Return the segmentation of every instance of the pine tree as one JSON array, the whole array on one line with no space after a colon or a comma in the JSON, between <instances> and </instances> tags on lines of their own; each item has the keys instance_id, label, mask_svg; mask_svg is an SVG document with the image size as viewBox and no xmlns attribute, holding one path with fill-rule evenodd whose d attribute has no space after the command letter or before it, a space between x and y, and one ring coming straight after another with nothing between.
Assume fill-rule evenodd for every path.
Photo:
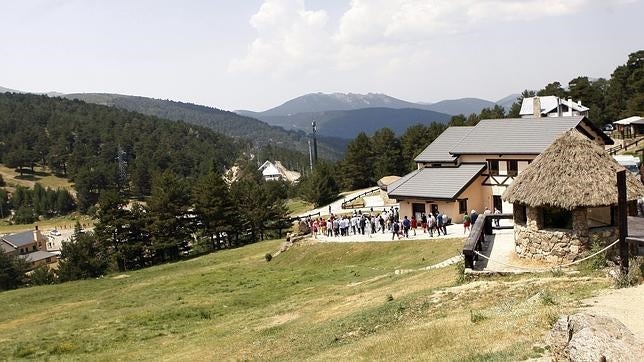
<instances>
[{"instance_id":1,"label":"pine tree","mask_svg":"<svg viewBox=\"0 0 644 362\"><path fill-rule=\"evenodd\" d=\"M404 175L407 168L403 161L402 148L400 141L395 134L390 128L383 128L375 132L371 140L373 155L373 168L374 180L376 181L385 176L395 175L400 176ZM373 182L369 187L375 185Z\"/></svg>"},{"instance_id":2,"label":"pine tree","mask_svg":"<svg viewBox=\"0 0 644 362\"><path fill-rule=\"evenodd\" d=\"M169 170L167 170L153 181L152 193L148 203L151 221L148 229L152 239L152 248L157 261L177 260L182 254L188 252L192 231L189 209L190 193L185 181L181 179Z\"/></svg>"},{"instance_id":3,"label":"pine tree","mask_svg":"<svg viewBox=\"0 0 644 362\"><path fill-rule=\"evenodd\" d=\"M359 189L375 185L373 169L373 154L371 141L365 133L361 132L358 136L349 143L345 157L340 166L341 176L343 186L347 189Z\"/></svg>"},{"instance_id":4,"label":"pine tree","mask_svg":"<svg viewBox=\"0 0 644 362\"><path fill-rule=\"evenodd\" d=\"M215 172L211 172L197 180L192 190L192 201L194 206L194 210L199 220L200 224L199 228L202 235L208 238L212 249L217 249L221 247L223 242L222 238L229 238L233 233L238 220L237 211L235 205L230 196L228 188L221 175Z\"/></svg>"},{"instance_id":5,"label":"pine tree","mask_svg":"<svg viewBox=\"0 0 644 362\"><path fill-rule=\"evenodd\" d=\"M94 278L104 275L109 266L109 258L105 249L100 243L94 234L95 233L84 233L76 237L74 241L70 242L63 242L59 264L57 271L58 276L61 281L68 281L81 279Z\"/></svg>"},{"instance_id":6,"label":"pine tree","mask_svg":"<svg viewBox=\"0 0 644 362\"><path fill-rule=\"evenodd\" d=\"M330 164L324 162L319 162L311 175L302 181L301 189L302 191L302 197L306 200L313 203L317 206L324 205L331 202L336 199L339 192L339 187L333 175Z\"/></svg>"}]
</instances>

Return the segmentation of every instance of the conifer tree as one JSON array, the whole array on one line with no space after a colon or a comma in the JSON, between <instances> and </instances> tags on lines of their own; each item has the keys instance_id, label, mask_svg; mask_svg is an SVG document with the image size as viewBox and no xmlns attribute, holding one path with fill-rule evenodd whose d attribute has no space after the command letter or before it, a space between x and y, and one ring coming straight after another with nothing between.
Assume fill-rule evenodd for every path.
<instances>
[{"instance_id":1,"label":"conifer tree","mask_svg":"<svg viewBox=\"0 0 644 362\"><path fill-rule=\"evenodd\" d=\"M212 249L217 249L222 246L224 235L228 238L233 234L234 229L238 223L238 217L236 208L230 196L228 188L221 175L213 171L198 179L192 190L192 201L194 205L194 211L199 219L200 225L198 228L203 236L209 240Z\"/></svg>"},{"instance_id":2,"label":"conifer tree","mask_svg":"<svg viewBox=\"0 0 644 362\"><path fill-rule=\"evenodd\" d=\"M153 181L152 193L148 203L151 221L148 229L152 239L152 249L158 262L159 261L176 260L184 253L189 251L189 243L192 232L192 223L188 212L190 197L189 189L184 181L168 169Z\"/></svg>"}]
</instances>

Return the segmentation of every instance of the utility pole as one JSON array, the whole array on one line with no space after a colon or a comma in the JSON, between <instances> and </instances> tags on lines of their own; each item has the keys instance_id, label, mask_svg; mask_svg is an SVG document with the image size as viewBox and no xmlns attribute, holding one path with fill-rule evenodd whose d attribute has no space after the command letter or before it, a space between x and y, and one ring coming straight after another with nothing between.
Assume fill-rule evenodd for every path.
<instances>
[{"instance_id":1,"label":"utility pole","mask_svg":"<svg viewBox=\"0 0 644 362\"><path fill-rule=\"evenodd\" d=\"M318 159L317 140L316 134L317 132L316 124L315 120L312 121L313 141L313 164L316 164Z\"/></svg>"},{"instance_id":2,"label":"utility pole","mask_svg":"<svg viewBox=\"0 0 644 362\"><path fill-rule=\"evenodd\" d=\"M313 168L313 160L311 144L311 140L309 137L308 141L309 159L309 164L311 172L312 172Z\"/></svg>"}]
</instances>

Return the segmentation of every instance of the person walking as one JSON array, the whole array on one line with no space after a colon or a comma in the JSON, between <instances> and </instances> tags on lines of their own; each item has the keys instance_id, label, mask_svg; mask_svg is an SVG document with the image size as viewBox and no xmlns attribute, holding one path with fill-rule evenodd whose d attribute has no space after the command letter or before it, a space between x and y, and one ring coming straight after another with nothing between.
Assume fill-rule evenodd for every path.
<instances>
[{"instance_id":1,"label":"person walking","mask_svg":"<svg viewBox=\"0 0 644 362\"><path fill-rule=\"evenodd\" d=\"M416 236L416 230L418 225L417 220L415 216L416 215L412 215L411 222L411 228L413 231L413 235Z\"/></svg>"},{"instance_id":2,"label":"person walking","mask_svg":"<svg viewBox=\"0 0 644 362\"><path fill-rule=\"evenodd\" d=\"M469 215L468 215L466 211L463 216L463 222L464 230L464 234L466 234L466 232L470 232L471 219Z\"/></svg>"},{"instance_id":3,"label":"person walking","mask_svg":"<svg viewBox=\"0 0 644 362\"><path fill-rule=\"evenodd\" d=\"M473 209L470 214L470 217L472 225L474 225L475 224L478 217L478 215L477 211Z\"/></svg>"},{"instance_id":4,"label":"person walking","mask_svg":"<svg viewBox=\"0 0 644 362\"><path fill-rule=\"evenodd\" d=\"M445 235L447 234L447 230L448 218L446 214L444 213L442 214L443 226L443 235Z\"/></svg>"},{"instance_id":5,"label":"person walking","mask_svg":"<svg viewBox=\"0 0 644 362\"><path fill-rule=\"evenodd\" d=\"M497 228L500 227L500 219L496 218L495 220L494 218L495 225ZM498 215L502 213L501 212L499 209L495 208L494 210L494 214Z\"/></svg>"},{"instance_id":6,"label":"person walking","mask_svg":"<svg viewBox=\"0 0 644 362\"><path fill-rule=\"evenodd\" d=\"M393 224L391 228L392 232L392 241L397 235L399 240L400 238L399 234L400 230L400 225L396 219Z\"/></svg>"},{"instance_id":7,"label":"person walking","mask_svg":"<svg viewBox=\"0 0 644 362\"><path fill-rule=\"evenodd\" d=\"M428 220L426 215L427 214L423 213L421 215L421 224L423 231L423 233L427 233Z\"/></svg>"},{"instance_id":8,"label":"person walking","mask_svg":"<svg viewBox=\"0 0 644 362\"><path fill-rule=\"evenodd\" d=\"M436 228L436 219L434 215L430 213L427 223L430 236L431 237L433 237L435 228ZM437 236L440 236L440 232L439 235Z\"/></svg>"},{"instance_id":9,"label":"person walking","mask_svg":"<svg viewBox=\"0 0 644 362\"><path fill-rule=\"evenodd\" d=\"M403 227L404 235L406 238L409 238L409 230L411 226L411 223L407 216L404 216L403 222L402 223Z\"/></svg>"},{"instance_id":10,"label":"person walking","mask_svg":"<svg viewBox=\"0 0 644 362\"><path fill-rule=\"evenodd\" d=\"M437 232L439 237L441 233L442 233L444 229L442 228L444 227L443 216L440 212L437 212L436 219L436 226Z\"/></svg>"}]
</instances>

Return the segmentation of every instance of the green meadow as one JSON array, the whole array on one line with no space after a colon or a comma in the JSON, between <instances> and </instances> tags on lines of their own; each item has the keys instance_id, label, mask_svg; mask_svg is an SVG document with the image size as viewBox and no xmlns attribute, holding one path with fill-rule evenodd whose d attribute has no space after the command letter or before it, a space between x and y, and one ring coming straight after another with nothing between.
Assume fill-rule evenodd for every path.
<instances>
[{"instance_id":1,"label":"green meadow","mask_svg":"<svg viewBox=\"0 0 644 362\"><path fill-rule=\"evenodd\" d=\"M421 269L459 254L463 239L379 243L301 243L267 261L266 253L276 254L283 240L266 241L189 260L121 274L111 274L99 279L22 289L0 293L0 359L75 360L109 361L116 360L294 360L517 360L539 356L546 352L541 343L543 336L559 314L579 307L581 299L608 285L603 278L545 275L479 279L457 284L459 270L455 265L431 270Z\"/></svg>"}]
</instances>

